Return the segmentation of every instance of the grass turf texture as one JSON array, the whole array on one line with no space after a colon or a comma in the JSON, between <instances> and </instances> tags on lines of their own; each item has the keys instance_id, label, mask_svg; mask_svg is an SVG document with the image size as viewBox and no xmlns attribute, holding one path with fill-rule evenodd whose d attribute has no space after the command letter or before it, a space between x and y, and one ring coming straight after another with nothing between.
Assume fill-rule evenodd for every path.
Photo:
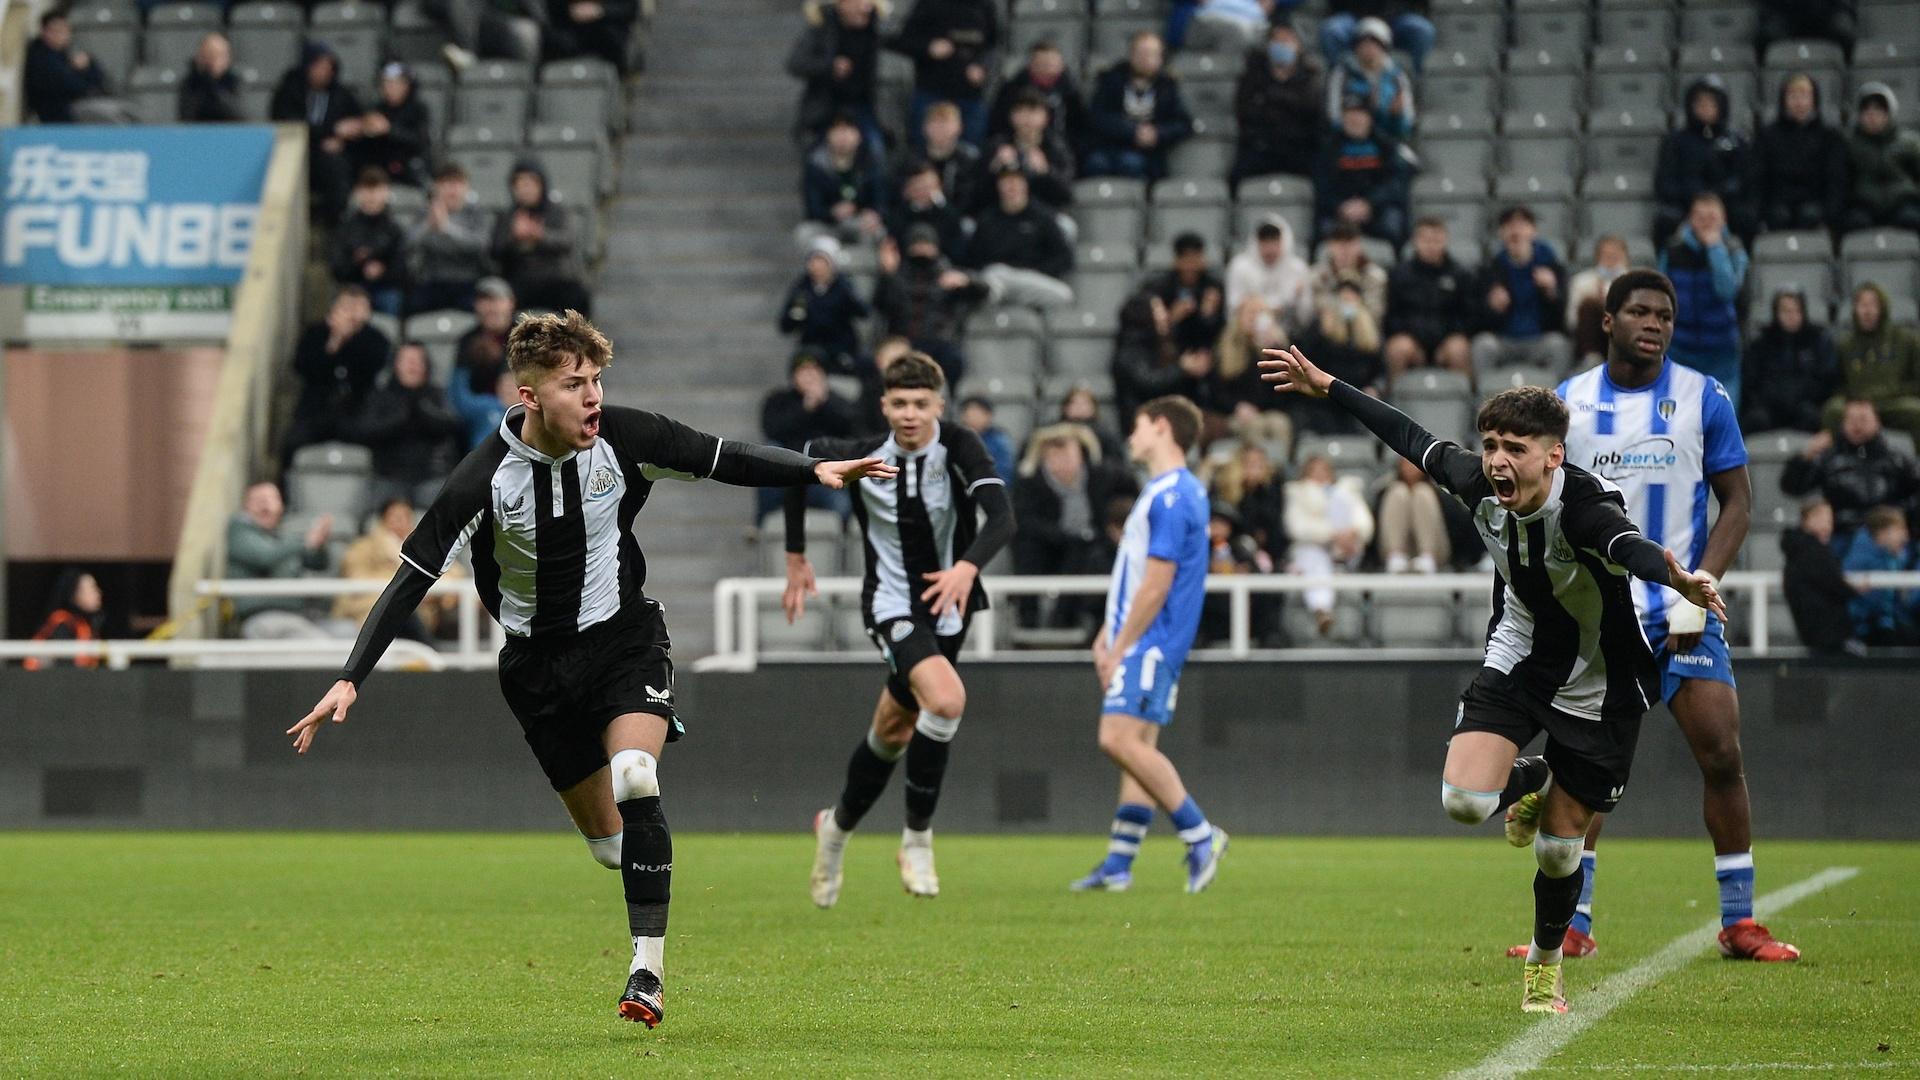
<instances>
[{"instance_id":1,"label":"grass turf texture","mask_svg":"<svg viewBox=\"0 0 1920 1080\"><path fill-rule=\"evenodd\" d=\"M358 1074L543 1075L1432 1075L1475 1064L1533 1022L1518 1012L1519 966L1501 952L1529 932L1532 858L1487 835L1450 841L1238 838L1214 888L1188 898L1172 839L1149 840L1129 894L1069 895L1064 887L1101 853L1102 837L940 837L943 896L928 903L903 896L893 864L894 835L878 828L853 840L841 906L818 912L807 903L808 836L678 836L664 1026L652 1033L613 1017L629 953L619 881L569 835L0 834L0 1076ZM1705 955L1623 1005L1547 1063L1549 1071L1643 1072L1652 1067L1797 1063L1882 1076L1920 1071L1920 1015L1903 961L1920 923L1920 845L1779 842L1758 852L1762 894L1836 864L1862 867L1859 877L1802 901L1771 924L1807 953L1799 965L1749 965ZM1571 1001L1716 913L1706 843L1616 840L1604 845L1598 899L1600 958L1569 963Z\"/></svg>"}]
</instances>

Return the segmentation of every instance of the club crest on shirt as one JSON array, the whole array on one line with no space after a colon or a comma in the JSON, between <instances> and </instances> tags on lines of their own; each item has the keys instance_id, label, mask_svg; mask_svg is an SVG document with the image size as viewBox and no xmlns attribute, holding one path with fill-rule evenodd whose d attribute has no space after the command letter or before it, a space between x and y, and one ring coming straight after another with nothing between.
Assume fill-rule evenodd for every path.
<instances>
[{"instance_id":1,"label":"club crest on shirt","mask_svg":"<svg viewBox=\"0 0 1920 1080\"><path fill-rule=\"evenodd\" d=\"M1677 400L1670 398L1662 398L1656 404L1656 410L1662 421L1670 421L1677 410Z\"/></svg>"},{"instance_id":2,"label":"club crest on shirt","mask_svg":"<svg viewBox=\"0 0 1920 1080\"><path fill-rule=\"evenodd\" d=\"M595 468L590 476L586 491L587 499L596 500L605 496L614 490L616 479L614 472L610 467L602 465Z\"/></svg>"},{"instance_id":3,"label":"club crest on shirt","mask_svg":"<svg viewBox=\"0 0 1920 1080\"><path fill-rule=\"evenodd\" d=\"M1570 563L1574 561L1574 553L1569 542L1564 535L1556 535L1552 543L1551 550L1552 557L1556 560L1563 563Z\"/></svg>"}]
</instances>

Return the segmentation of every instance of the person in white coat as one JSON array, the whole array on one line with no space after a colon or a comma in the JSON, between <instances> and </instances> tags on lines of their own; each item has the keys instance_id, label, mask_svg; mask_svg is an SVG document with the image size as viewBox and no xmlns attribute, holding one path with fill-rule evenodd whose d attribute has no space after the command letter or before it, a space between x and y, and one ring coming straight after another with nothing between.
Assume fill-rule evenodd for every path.
<instances>
[{"instance_id":1,"label":"person in white coat","mask_svg":"<svg viewBox=\"0 0 1920 1080\"><path fill-rule=\"evenodd\" d=\"M1301 466L1300 478L1286 485L1284 522L1291 542L1289 572L1310 577L1328 576L1355 568L1373 536L1375 523L1358 480L1351 477L1337 478L1330 460L1316 454ZM1325 636L1333 627L1334 589L1316 588L1305 591L1306 606L1313 612L1319 634Z\"/></svg>"}]
</instances>

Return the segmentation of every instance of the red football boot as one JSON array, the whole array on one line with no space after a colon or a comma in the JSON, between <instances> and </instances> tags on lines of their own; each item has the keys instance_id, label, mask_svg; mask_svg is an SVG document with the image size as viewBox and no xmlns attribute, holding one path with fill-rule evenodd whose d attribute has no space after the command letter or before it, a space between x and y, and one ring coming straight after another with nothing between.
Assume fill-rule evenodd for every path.
<instances>
[{"instance_id":1,"label":"red football boot","mask_svg":"<svg viewBox=\"0 0 1920 1080\"><path fill-rule=\"evenodd\" d=\"M1748 917L1722 929L1717 940L1723 956L1733 959L1748 959L1763 962L1786 962L1799 960L1801 953L1797 946L1776 940L1767 928Z\"/></svg>"},{"instance_id":2,"label":"red football boot","mask_svg":"<svg viewBox=\"0 0 1920 1080\"><path fill-rule=\"evenodd\" d=\"M1597 943L1591 936L1569 926L1562 948L1564 958L1587 958L1598 953ZM1506 955L1513 958L1524 958L1528 953L1530 944L1521 944L1508 948Z\"/></svg>"}]
</instances>

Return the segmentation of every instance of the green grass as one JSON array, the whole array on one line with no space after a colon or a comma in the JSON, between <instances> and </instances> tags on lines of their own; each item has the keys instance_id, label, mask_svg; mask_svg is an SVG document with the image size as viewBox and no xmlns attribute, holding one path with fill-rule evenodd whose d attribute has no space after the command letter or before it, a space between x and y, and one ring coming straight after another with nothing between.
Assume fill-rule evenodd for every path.
<instances>
[{"instance_id":1,"label":"green grass","mask_svg":"<svg viewBox=\"0 0 1920 1080\"><path fill-rule=\"evenodd\" d=\"M1171 839L1150 840L1132 893L1070 896L1064 888L1104 847L1101 837L941 837L942 897L918 903L901 894L885 830L855 838L841 907L817 912L805 899L810 840L803 836L679 836L668 972L668 1022L653 1033L613 1019L628 950L619 884L571 835L0 834L0 1076L153 1075L880 1075L1427 1076L1474 1064L1532 1023L1517 1012L1518 968L1501 953L1529 929L1531 858L1488 835L1451 841L1239 838L1213 890L1185 897ZM1881 1076L1920 1070L1920 1000L1903 962L1920 928L1920 845L1777 842L1760 849L1761 893L1840 864L1863 872L1772 919L1775 932L1806 950L1801 964L1759 967L1705 955L1621 1006L1548 1063L1549 1071L1797 1063ZM1717 910L1705 842L1614 842L1606 845L1598 892L1600 958L1569 965L1572 998L1706 922Z\"/></svg>"}]
</instances>

